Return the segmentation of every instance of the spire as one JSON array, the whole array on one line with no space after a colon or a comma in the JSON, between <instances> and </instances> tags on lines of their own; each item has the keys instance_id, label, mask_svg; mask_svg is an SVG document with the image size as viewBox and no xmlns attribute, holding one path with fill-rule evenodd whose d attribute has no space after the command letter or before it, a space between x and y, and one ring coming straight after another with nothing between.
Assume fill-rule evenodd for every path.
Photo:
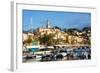
<instances>
[{"instance_id":1,"label":"spire","mask_svg":"<svg viewBox=\"0 0 100 73\"><path fill-rule=\"evenodd\" d=\"M50 21L48 19L46 23L46 28L51 28L50 23Z\"/></svg>"}]
</instances>

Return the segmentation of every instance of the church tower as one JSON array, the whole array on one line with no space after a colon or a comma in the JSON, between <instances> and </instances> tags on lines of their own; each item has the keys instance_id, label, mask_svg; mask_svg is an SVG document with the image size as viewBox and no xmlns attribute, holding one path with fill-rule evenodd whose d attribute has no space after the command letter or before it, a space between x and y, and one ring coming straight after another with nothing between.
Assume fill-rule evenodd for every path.
<instances>
[{"instance_id":1,"label":"church tower","mask_svg":"<svg viewBox=\"0 0 100 73\"><path fill-rule=\"evenodd\" d=\"M50 21L48 19L46 22L46 28L51 28Z\"/></svg>"}]
</instances>

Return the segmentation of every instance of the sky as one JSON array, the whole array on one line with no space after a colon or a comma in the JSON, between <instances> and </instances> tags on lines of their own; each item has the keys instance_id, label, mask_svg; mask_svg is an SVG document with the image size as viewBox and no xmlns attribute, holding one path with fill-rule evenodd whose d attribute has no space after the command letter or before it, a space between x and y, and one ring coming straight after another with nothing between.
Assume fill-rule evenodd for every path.
<instances>
[{"instance_id":1,"label":"sky","mask_svg":"<svg viewBox=\"0 0 100 73\"><path fill-rule=\"evenodd\" d=\"M38 28L42 28L41 27L46 25L46 23L47 19L50 23L52 27L55 26L57 26L63 29L66 28L66 29L73 28L81 29L85 27L91 26L91 13L76 12L68 12L54 11L46 11L32 10L23 10L22 13L22 18L23 30L27 30L26 31L32 28L34 29Z\"/></svg>"}]
</instances>

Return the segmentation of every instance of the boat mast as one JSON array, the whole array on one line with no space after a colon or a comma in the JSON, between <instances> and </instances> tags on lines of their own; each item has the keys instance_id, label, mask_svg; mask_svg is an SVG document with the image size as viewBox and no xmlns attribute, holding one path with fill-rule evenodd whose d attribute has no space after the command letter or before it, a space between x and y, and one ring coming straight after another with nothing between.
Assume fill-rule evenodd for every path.
<instances>
[{"instance_id":1,"label":"boat mast","mask_svg":"<svg viewBox=\"0 0 100 73\"><path fill-rule=\"evenodd\" d=\"M30 25L31 33L33 33L33 23L32 19L33 21L32 16L30 20Z\"/></svg>"}]
</instances>

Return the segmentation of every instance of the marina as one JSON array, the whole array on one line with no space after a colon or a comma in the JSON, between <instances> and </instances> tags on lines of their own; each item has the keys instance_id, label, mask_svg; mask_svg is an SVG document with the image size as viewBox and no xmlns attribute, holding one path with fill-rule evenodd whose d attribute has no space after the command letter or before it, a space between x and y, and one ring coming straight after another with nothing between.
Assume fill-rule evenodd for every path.
<instances>
[{"instance_id":1,"label":"marina","mask_svg":"<svg viewBox=\"0 0 100 73\"><path fill-rule=\"evenodd\" d=\"M68 47L64 46L60 46L56 45L58 46L54 46L54 48L50 47L52 48L48 47L50 48L45 47L47 48L39 48L41 49L34 47L36 48L28 48L28 50L27 51L22 54L24 54L23 57L23 62L26 62L24 63L29 62L34 62L38 61L42 62L49 61L58 61L73 60L82 60L91 59L91 47L86 45L84 46L80 45L82 46L69 46L71 47L67 46Z\"/></svg>"}]
</instances>

